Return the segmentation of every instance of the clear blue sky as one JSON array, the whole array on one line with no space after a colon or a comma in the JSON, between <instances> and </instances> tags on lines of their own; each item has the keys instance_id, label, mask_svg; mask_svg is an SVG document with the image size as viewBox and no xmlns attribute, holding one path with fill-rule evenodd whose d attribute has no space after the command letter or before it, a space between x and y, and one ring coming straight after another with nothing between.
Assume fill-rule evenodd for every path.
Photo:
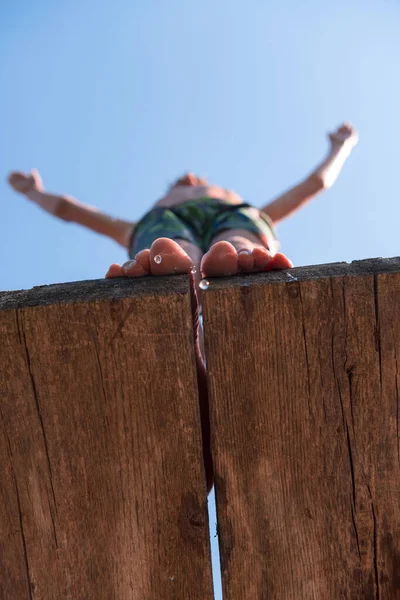
<instances>
[{"instance_id":1,"label":"clear blue sky","mask_svg":"<svg viewBox=\"0 0 400 600\"><path fill-rule=\"evenodd\" d=\"M399 254L398 235L399 206L398 189L400 122L400 83L397 70L400 63L400 5L397 0L365 0L326 2L311 0L268 3L263 0L216 0L158 2L150 0L104 2L92 0L57 3L46 0L5 0L0 7L0 151L2 178L0 184L0 290L27 288L40 284L102 278L110 262L124 262L125 251L111 241L70 224L57 221L9 190L4 180L9 170L39 168L48 191L68 193L120 217L137 220L175 177L188 168L238 192L249 202L260 206L307 174L327 152L326 132L349 119L360 131L360 141L334 188L278 228L283 249L297 266Z\"/></svg>"}]
</instances>

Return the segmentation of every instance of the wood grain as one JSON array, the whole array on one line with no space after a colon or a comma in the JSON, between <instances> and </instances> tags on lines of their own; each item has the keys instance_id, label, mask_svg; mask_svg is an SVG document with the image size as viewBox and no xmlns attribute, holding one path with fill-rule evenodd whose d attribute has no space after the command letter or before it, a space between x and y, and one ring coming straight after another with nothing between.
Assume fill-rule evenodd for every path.
<instances>
[{"instance_id":1,"label":"wood grain","mask_svg":"<svg viewBox=\"0 0 400 600\"><path fill-rule=\"evenodd\" d=\"M188 280L186 276L132 281L116 280L59 285L0 294L1 421L0 426L0 598L7 600L111 600L199 599L213 598L206 498Z\"/></svg>"},{"instance_id":2,"label":"wood grain","mask_svg":"<svg viewBox=\"0 0 400 600\"><path fill-rule=\"evenodd\" d=\"M262 274L214 280L203 295L203 305L219 537L224 600L260 599L277 600L391 600L400 598L400 456L399 451L400 259L380 260L312 267L271 274Z\"/></svg>"}]
</instances>

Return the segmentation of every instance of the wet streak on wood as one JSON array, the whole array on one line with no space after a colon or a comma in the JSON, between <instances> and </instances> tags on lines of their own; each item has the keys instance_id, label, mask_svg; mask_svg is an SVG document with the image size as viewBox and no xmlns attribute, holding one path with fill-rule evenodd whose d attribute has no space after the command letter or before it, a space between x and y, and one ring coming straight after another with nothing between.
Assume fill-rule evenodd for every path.
<instances>
[{"instance_id":1,"label":"wet streak on wood","mask_svg":"<svg viewBox=\"0 0 400 600\"><path fill-rule=\"evenodd\" d=\"M360 270L345 264L323 273L323 266L292 270L298 281L288 278L288 272L238 277L230 280L212 280L203 300L216 495L224 600L258 599L279 600L396 600L400 599L400 454L399 447L400 325L400 259L391 259L390 270L375 261L365 261Z\"/></svg>"},{"instance_id":2,"label":"wet streak on wood","mask_svg":"<svg viewBox=\"0 0 400 600\"><path fill-rule=\"evenodd\" d=\"M135 283L120 281L83 282L0 294L0 391L0 600L122 599L143 600L189 598L201 600L212 597L212 585L206 493L203 466L188 278L174 277Z\"/></svg>"}]
</instances>

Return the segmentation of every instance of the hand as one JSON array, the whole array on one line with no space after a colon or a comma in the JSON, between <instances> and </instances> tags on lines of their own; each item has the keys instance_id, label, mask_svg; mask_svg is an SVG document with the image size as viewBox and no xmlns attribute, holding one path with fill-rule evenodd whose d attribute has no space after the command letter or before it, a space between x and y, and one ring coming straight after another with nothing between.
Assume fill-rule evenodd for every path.
<instances>
[{"instance_id":1,"label":"hand","mask_svg":"<svg viewBox=\"0 0 400 600\"><path fill-rule=\"evenodd\" d=\"M36 169L32 169L31 173L27 174L20 172L15 171L10 173L8 178L8 182L13 189L18 192L22 194L27 194L32 191L43 191L43 185L41 177L39 173Z\"/></svg>"},{"instance_id":2,"label":"hand","mask_svg":"<svg viewBox=\"0 0 400 600\"><path fill-rule=\"evenodd\" d=\"M354 127L349 123L345 123L335 131L329 134L328 135L331 142L332 146L341 146L346 145L352 148L358 143L358 133Z\"/></svg>"}]
</instances>

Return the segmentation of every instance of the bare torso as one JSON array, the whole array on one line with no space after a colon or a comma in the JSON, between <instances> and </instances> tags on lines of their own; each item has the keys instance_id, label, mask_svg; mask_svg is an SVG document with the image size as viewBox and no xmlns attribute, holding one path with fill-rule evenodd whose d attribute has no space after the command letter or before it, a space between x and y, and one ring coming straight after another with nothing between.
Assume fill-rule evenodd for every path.
<instances>
[{"instance_id":1,"label":"bare torso","mask_svg":"<svg viewBox=\"0 0 400 600\"><path fill-rule=\"evenodd\" d=\"M176 205L192 199L208 197L218 199L230 204L240 204L244 201L236 193L218 186L204 186L180 185L172 188L167 195L160 199L154 206L162 206L166 207Z\"/></svg>"}]
</instances>

